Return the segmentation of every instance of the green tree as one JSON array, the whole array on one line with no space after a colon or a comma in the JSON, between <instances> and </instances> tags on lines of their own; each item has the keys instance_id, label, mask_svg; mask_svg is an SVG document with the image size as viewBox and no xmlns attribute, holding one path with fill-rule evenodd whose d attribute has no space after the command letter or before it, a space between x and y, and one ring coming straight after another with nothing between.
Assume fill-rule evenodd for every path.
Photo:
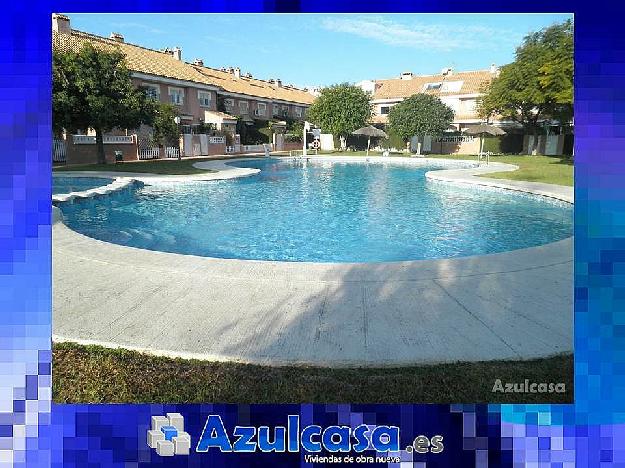
<instances>
[{"instance_id":1,"label":"green tree","mask_svg":"<svg viewBox=\"0 0 625 468\"><path fill-rule=\"evenodd\" d=\"M453 121L454 115L453 110L441 101L438 97L421 93L413 95L392 107L391 108L388 117L389 130L399 137L408 145L411 137L415 135L421 137L426 135L433 136L438 136L448 129Z\"/></svg>"},{"instance_id":2,"label":"green tree","mask_svg":"<svg viewBox=\"0 0 625 468\"><path fill-rule=\"evenodd\" d=\"M173 105L159 102L155 106L155 112L152 123L153 137L156 144L164 146L179 146L180 131L175 119L179 114L177 110Z\"/></svg>"},{"instance_id":3,"label":"green tree","mask_svg":"<svg viewBox=\"0 0 625 468\"><path fill-rule=\"evenodd\" d=\"M308 110L307 119L317 125L325 132L331 133L340 138L342 149L345 149L346 139L352 132L366 125L371 117L372 108L369 95L359 87L345 83L344 84L334 85L323 89Z\"/></svg>"},{"instance_id":4,"label":"green tree","mask_svg":"<svg viewBox=\"0 0 625 468\"><path fill-rule=\"evenodd\" d=\"M501 68L499 76L495 78L487 88L478 106L479 114L487 120L494 115L499 115L504 118L521 124L527 132L538 135L541 123L548 119L555 119L565 126L573 117L573 23L569 20L563 23L553 25L525 37L522 44L517 48L514 62Z\"/></svg>"},{"instance_id":5,"label":"green tree","mask_svg":"<svg viewBox=\"0 0 625 468\"><path fill-rule=\"evenodd\" d=\"M135 87L131 80L131 75L124 63L124 55L118 50L107 51L94 48L92 44L85 44L78 52L67 50L53 50L53 126L57 132L62 128L70 130L94 128L96 135L98 162L102 164L106 162L104 153L103 134L115 128L138 128L142 123L151 124L155 105L146 95L144 91Z\"/></svg>"}]
</instances>

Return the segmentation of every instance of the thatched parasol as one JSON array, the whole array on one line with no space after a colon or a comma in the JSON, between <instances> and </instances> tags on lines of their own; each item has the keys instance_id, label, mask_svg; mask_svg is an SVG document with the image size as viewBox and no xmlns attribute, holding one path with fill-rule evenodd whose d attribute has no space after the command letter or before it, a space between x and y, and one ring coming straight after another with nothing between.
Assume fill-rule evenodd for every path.
<instances>
[{"instance_id":1,"label":"thatched parasol","mask_svg":"<svg viewBox=\"0 0 625 468\"><path fill-rule=\"evenodd\" d=\"M361 135L368 136L367 150L366 155L369 156L370 141L371 137L388 138L388 135L383 131L371 125L369 125L356 130L351 134L357 135Z\"/></svg>"},{"instance_id":2,"label":"thatched parasol","mask_svg":"<svg viewBox=\"0 0 625 468\"><path fill-rule=\"evenodd\" d=\"M482 154L483 146L483 138L486 134L494 136L504 135L506 132L499 127L494 126L486 124L478 124L480 125L471 126L464 130L465 134L470 135L480 135L480 154Z\"/></svg>"}]
</instances>

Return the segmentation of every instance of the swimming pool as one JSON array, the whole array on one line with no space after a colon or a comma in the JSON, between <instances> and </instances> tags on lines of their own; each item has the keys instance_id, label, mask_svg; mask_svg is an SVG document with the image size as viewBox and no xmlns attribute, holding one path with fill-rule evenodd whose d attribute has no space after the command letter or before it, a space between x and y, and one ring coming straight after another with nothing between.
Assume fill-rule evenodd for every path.
<instances>
[{"instance_id":1,"label":"swimming pool","mask_svg":"<svg viewBox=\"0 0 625 468\"><path fill-rule=\"evenodd\" d=\"M63 194L73 192L77 192L92 189L100 186L109 185L113 180L109 178L89 177L58 176L53 176L52 181L52 194Z\"/></svg>"},{"instance_id":2,"label":"swimming pool","mask_svg":"<svg viewBox=\"0 0 625 468\"><path fill-rule=\"evenodd\" d=\"M81 233L104 241L147 249L212 257L303 262L379 262L457 257L493 253L535 246L563 239L572 235L572 205L509 191L431 182L424 177L427 171L444 167L435 165L419 166L373 163L313 162L272 159L230 163L236 167L257 167L262 171L254 176L229 180L147 185L105 197L60 205L68 226Z\"/></svg>"}]
</instances>

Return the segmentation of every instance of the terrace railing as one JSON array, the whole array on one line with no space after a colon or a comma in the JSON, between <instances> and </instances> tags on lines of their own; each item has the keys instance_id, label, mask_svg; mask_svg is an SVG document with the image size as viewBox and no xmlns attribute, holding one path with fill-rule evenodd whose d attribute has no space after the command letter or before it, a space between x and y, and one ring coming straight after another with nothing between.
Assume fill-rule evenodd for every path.
<instances>
[{"instance_id":1,"label":"terrace railing","mask_svg":"<svg viewBox=\"0 0 625 468\"><path fill-rule=\"evenodd\" d=\"M126 136L126 135L117 136L115 135L108 135L103 137L103 144L134 144L134 137L131 135ZM76 144L96 144L96 137L87 135L72 135L73 143Z\"/></svg>"},{"instance_id":2,"label":"terrace railing","mask_svg":"<svg viewBox=\"0 0 625 468\"><path fill-rule=\"evenodd\" d=\"M433 139L433 141L437 142L448 143L458 143L471 142L473 141L475 137L473 136L466 135L462 135L460 136L452 136L438 137Z\"/></svg>"}]
</instances>

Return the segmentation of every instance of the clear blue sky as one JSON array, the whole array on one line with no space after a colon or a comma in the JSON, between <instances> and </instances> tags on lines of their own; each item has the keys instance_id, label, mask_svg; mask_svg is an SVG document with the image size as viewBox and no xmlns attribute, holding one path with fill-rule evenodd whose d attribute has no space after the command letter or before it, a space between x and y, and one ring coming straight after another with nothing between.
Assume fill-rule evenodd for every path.
<instances>
[{"instance_id":1,"label":"clear blue sky","mask_svg":"<svg viewBox=\"0 0 625 468\"><path fill-rule=\"evenodd\" d=\"M485 69L493 63L500 65L512 61L515 48L526 34L573 16L565 14L379 14L371 15L353 14L69 14L73 28L107 37L113 31L123 34L128 42L155 49L178 46L182 48L184 61L203 58L205 64L212 67L237 66L259 78L280 78L283 82L303 86L319 86L342 82L356 82L361 80L394 77L404 70L419 74L438 73L442 68L450 66L457 70Z\"/></svg>"}]
</instances>

